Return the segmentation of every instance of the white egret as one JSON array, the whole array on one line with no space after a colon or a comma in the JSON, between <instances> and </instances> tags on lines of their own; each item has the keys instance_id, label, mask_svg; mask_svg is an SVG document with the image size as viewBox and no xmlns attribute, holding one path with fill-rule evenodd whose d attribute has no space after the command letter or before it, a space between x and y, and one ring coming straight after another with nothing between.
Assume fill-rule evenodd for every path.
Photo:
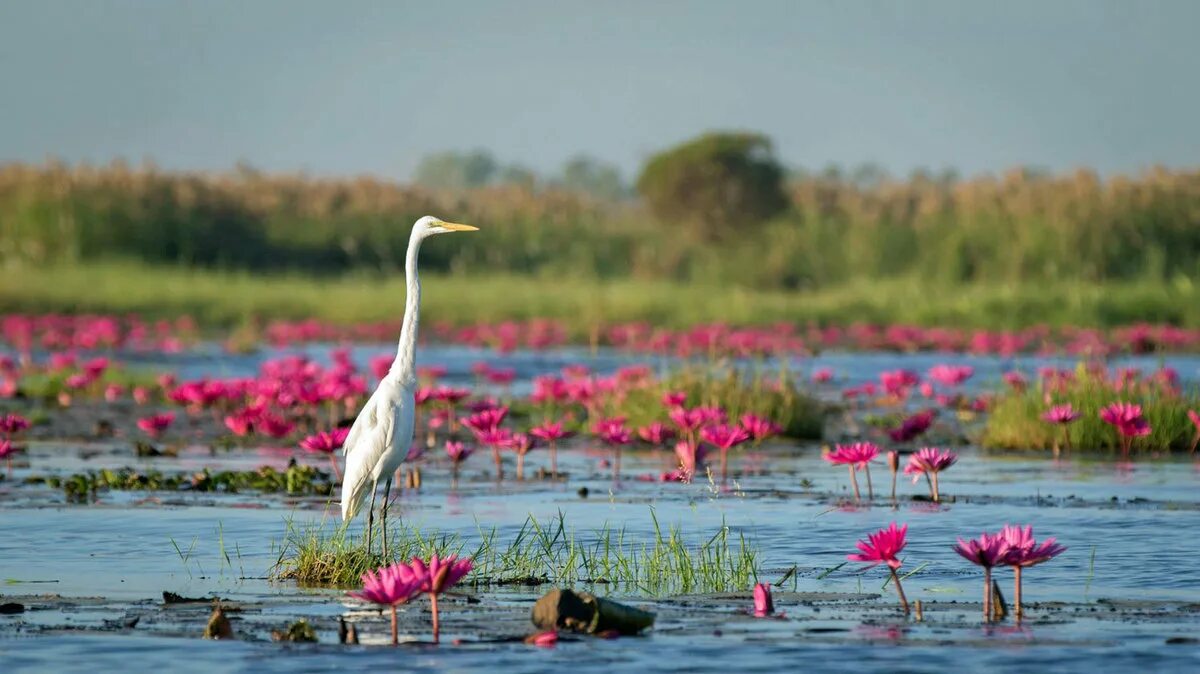
<instances>
[{"instance_id":1,"label":"white egret","mask_svg":"<svg viewBox=\"0 0 1200 674\"><path fill-rule=\"evenodd\" d=\"M431 216L424 216L414 224L408 245L405 268L406 274L406 303L396 357L389 371L365 405L354 422L343 446L346 462L343 479L341 504L343 521L348 522L356 516L370 491L371 505L368 514L367 548L369 553L371 545L376 492L381 479L385 477L384 500L381 510L383 554L387 556L386 513L393 475L407 455L414 433L415 391L417 384L415 368L415 351L419 319L420 289L417 267L421 243L429 236L458 231L476 231L477 227L446 222Z\"/></svg>"}]
</instances>

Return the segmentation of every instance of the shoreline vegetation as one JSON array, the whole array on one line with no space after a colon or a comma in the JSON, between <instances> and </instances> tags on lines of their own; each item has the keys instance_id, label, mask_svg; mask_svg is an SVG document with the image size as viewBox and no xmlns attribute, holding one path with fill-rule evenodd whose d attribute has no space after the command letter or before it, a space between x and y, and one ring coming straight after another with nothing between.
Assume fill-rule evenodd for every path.
<instances>
[{"instance_id":1,"label":"shoreline vegetation","mask_svg":"<svg viewBox=\"0 0 1200 674\"><path fill-rule=\"evenodd\" d=\"M422 322L468 325L492 321L544 318L562 321L574 340L583 341L601 326L626 321L647 321L656 326L680 328L713 321L745 326L784 323L803 325L897 324L982 329L1016 329L1039 325L1106 328L1143 322L1200 328L1200 289L1185 278L1170 283L1134 281L1099 283L977 283L957 286L912 279L859 281L815 291L759 290L720 283L630 279L614 280L547 275L425 273L423 279ZM272 319L313 319L347 324L397 319L404 305L403 274L350 273L331 275L284 272L267 274L154 265L116 260L40 265L17 263L0 266L0 313L130 313L153 319L191 316L204 328L241 327Z\"/></svg>"}]
</instances>

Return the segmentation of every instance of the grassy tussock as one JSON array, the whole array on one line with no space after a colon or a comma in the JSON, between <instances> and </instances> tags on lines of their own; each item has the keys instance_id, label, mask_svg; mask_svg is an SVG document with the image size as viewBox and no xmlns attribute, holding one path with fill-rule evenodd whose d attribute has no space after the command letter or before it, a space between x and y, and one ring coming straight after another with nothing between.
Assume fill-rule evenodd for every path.
<instances>
[{"instance_id":1,"label":"grassy tussock","mask_svg":"<svg viewBox=\"0 0 1200 674\"><path fill-rule=\"evenodd\" d=\"M583 535L568 526L562 513L544 524L531 515L511 539L502 540L496 530L479 528L477 536L468 539L458 535L423 531L416 525L401 523L389 532L389 550L394 560L450 554L469 555L476 564L465 583L479 588L513 584L538 585L606 584L617 592L651 595L748 590L756 580L759 553L742 534L736 534L724 525L708 538L693 539L674 526L664 532L651 510L654 532L649 540L636 540L624 530L606 526ZM330 533L318 524L298 527L290 521L273 574L277 579L292 580L305 585L356 587L363 572L384 565L378 554L367 555L362 538L341 527Z\"/></svg>"},{"instance_id":2,"label":"grassy tussock","mask_svg":"<svg viewBox=\"0 0 1200 674\"><path fill-rule=\"evenodd\" d=\"M1042 416L1050 406L1045 403L1048 394L1053 404L1071 403L1082 416L1068 427L1072 448L1086 450L1114 450L1120 447L1119 437L1113 427L1100 420L1100 410L1111 403L1121 401L1140 404L1152 430L1150 436L1134 439L1133 450L1149 450L1188 449L1196 429L1186 415L1189 409L1200 409L1200 398L1195 391L1173 392L1157 385L1139 384L1115 392L1110 378L1081 366L1076 369L1073 382L1063 387L1049 386L1044 383L1022 392L1011 392L998 398L989 413L981 441L984 447L1002 449L1051 449L1064 438L1062 427L1043 421Z\"/></svg>"}]
</instances>

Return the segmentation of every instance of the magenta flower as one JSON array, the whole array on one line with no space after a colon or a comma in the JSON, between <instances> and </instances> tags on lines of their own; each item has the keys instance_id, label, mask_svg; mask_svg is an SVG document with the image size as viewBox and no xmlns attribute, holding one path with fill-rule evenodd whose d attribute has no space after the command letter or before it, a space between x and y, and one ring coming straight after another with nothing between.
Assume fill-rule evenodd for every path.
<instances>
[{"instance_id":1,"label":"magenta flower","mask_svg":"<svg viewBox=\"0 0 1200 674\"><path fill-rule=\"evenodd\" d=\"M851 479L855 500L860 500L860 495L856 475L856 470L865 469L867 478L869 490L869 498L873 498L873 488L871 484L869 469L869 463L875 459L879 452L879 448L871 442L846 445L836 445L834 450L824 455L824 459L828 462L835 465L847 465Z\"/></svg>"},{"instance_id":2,"label":"magenta flower","mask_svg":"<svg viewBox=\"0 0 1200 674\"><path fill-rule=\"evenodd\" d=\"M369 570L362 575L363 590L356 592L349 592L350 596L372 603L390 607L391 619L392 645L398 645L398 634L396 606L407 602L421 592L421 580L413 575L406 565L394 564L373 572Z\"/></svg>"},{"instance_id":3,"label":"magenta flower","mask_svg":"<svg viewBox=\"0 0 1200 674\"><path fill-rule=\"evenodd\" d=\"M758 617L765 617L774 614L774 607L770 587L763 583L756 583L753 589L754 611L754 615Z\"/></svg>"},{"instance_id":4,"label":"magenta flower","mask_svg":"<svg viewBox=\"0 0 1200 674\"><path fill-rule=\"evenodd\" d=\"M718 449L721 457L721 480L725 481L727 474L727 456L728 450L749 440L751 435L741 426L722 424L707 426L701 430L701 438Z\"/></svg>"},{"instance_id":5,"label":"magenta flower","mask_svg":"<svg viewBox=\"0 0 1200 674\"><path fill-rule=\"evenodd\" d=\"M174 413L168 412L146 417L138 420L137 425L140 429L152 438L157 439L172 423L175 417Z\"/></svg>"},{"instance_id":6,"label":"magenta flower","mask_svg":"<svg viewBox=\"0 0 1200 674\"><path fill-rule=\"evenodd\" d=\"M335 479L340 482L341 476L336 451L342 447L349 433L349 427L344 427L318 433L304 438L298 443L302 448L310 452L323 453L327 454L330 459ZM228 426L228 416L226 420Z\"/></svg>"},{"instance_id":7,"label":"magenta flower","mask_svg":"<svg viewBox=\"0 0 1200 674\"><path fill-rule=\"evenodd\" d=\"M671 408L668 414L669 418L683 434L693 438L700 427L705 424L705 412L700 408L687 409L682 407Z\"/></svg>"},{"instance_id":8,"label":"magenta flower","mask_svg":"<svg viewBox=\"0 0 1200 674\"><path fill-rule=\"evenodd\" d=\"M536 426L530 430L530 434L547 442L550 450L551 466L552 475L557 478L558 476L557 463L557 441L569 437L572 433L565 431L563 423L546 421L541 426Z\"/></svg>"},{"instance_id":9,"label":"magenta flower","mask_svg":"<svg viewBox=\"0 0 1200 674\"><path fill-rule=\"evenodd\" d=\"M966 541L960 538L954 548L955 552L972 563L984 568L984 589L983 612L985 622L990 621L992 613L992 583L991 570L996 566L1006 564L1011 546L1001 534L989 534L985 532L981 534L979 538Z\"/></svg>"},{"instance_id":10,"label":"magenta flower","mask_svg":"<svg viewBox=\"0 0 1200 674\"><path fill-rule=\"evenodd\" d=\"M621 452L621 446L631 444L632 436L629 430L624 426L625 420L622 416L609 419L602 419L594 425L593 432L606 444L613 448L614 452L613 475L614 479L618 479L620 474Z\"/></svg>"},{"instance_id":11,"label":"magenta flower","mask_svg":"<svg viewBox=\"0 0 1200 674\"><path fill-rule=\"evenodd\" d=\"M675 433L673 429L659 421L654 421L646 426L640 427L637 431L638 435L644 442L654 445L664 445L674 439Z\"/></svg>"},{"instance_id":12,"label":"magenta flower","mask_svg":"<svg viewBox=\"0 0 1200 674\"><path fill-rule=\"evenodd\" d=\"M889 437L896 442L907 442L912 440L924 433L931 427L935 412L932 410L927 410L915 414L903 420L900 427L888 430Z\"/></svg>"},{"instance_id":13,"label":"magenta flower","mask_svg":"<svg viewBox=\"0 0 1200 674\"><path fill-rule=\"evenodd\" d=\"M28 429L30 425L29 421L23 416L13 413L8 413L0 417L0 434L9 435L14 435Z\"/></svg>"},{"instance_id":14,"label":"magenta flower","mask_svg":"<svg viewBox=\"0 0 1200 674\"><path fill-rule=\"evenodd\" d=\"M541 648L553 648L557 644L558 638L558 632L555 630L548 630L530 635L524 639L524 644L531 645Z\"/></svg>"},{"instance_id":15,"label":"magenta flower","mask_svg":"<svg viewBox=\"0 0 1200 674\"><path fill-rule=\"evenodd\" d=\"M671 391L663 394L662 399L662 404L667 408L682 408L686 403L687 396L686 392L678 391Z\"/></svg>"},{"instance_id":16,"label":"magenta flower","mask_svg":"<svg viewBox=\"0 0 1200 674\"><path fill-rule=\"evenodd\" d=\"M756 445L760 443L764 440L779 433L783 430L779 425L768 419L756 415L752 413L745 413L740 420L740 424L750 435Z\"/></svg>"},{"instance_id":17,"label":"magenta flower","mask_svg":"<svg viewBox=\"0 0 1200 674\"><path fill-rule=\"evenodd\" d=\"M960 365L938 364L931 367L927 374L928 378L945 386L952 387L959 386L967 380L974 374L974 370L970 366Z\"/></svg>"},{"instance_id":18,"label":"magenta flower","mask_svg":"<svg viewBox=\"0 0 1200 674\"><path fill-rule=\"evenodd\" d=\"M529 434L517 432L511 435L507 446L517 454L517 480L523 480L523 464L525 455L535 447L535 437Z\"/></svg>"},{"instance_id":19,"label":"magenta flower","mask_svg":"<svg viewBox=\"0 0 1200 674\"><path fill-rule=\"evenodd\" d=\"M498 407L477 412L469 416L461 422L478 436L485 431L495 431L505 419L508 411L508 407Z\"/></svg>"},{"instance_id":20,"label":"magenta flower","mask_svg":"<svg viewBox=\"0 0 1200 674\"><path fill-rule=\"evenodd\" d=\"M467 459L473 451L473 449L461 442L447 440L445 444L445 450L456 468L461 463Z\"/></svg>"},{"instance_id":21,"label":"magenta flower","mask_svg":"<svg viewBox=\"0 0 1200 674\"><path fill-rule=\"evenodd\" d=\"M939 473L953 465L958 458L953 452L930 447L923 447L910 455L904 470L905 475L913 475L913 484L917 482L921 475L925 476L929 484L931 498L936 502L940 502Z\"/></svg>"},{"instance_id":22,"label":"magenta flower","mask_svg":"<svg viewBox=\"0 0 1200 674\"><path fill-rule=\"evenodd\" d=\"M496 427L485 427L483 430L474 432L479 443L491 448L492 452L498 480L503 478L503 469L500 451L508 448L512 438L512 433L509 429Z\"/></svg>"},{"instance_id":23,"label":"magenta flower","mask_svg":"<svg viewBox=\"0 0 1200 674\"><path fill-rule=\"evenodd\" d=\"M4 459L6 463L6 469L9 480L11 479L12 471L12 456L16 454L18 450L9 438L0 438L0 459Z\"/></svg>"},{"instance_id":24,"label":"magenta flower","mask_svg":"<svg viewBox=\"0 0 1200 674\"><path fill-rule=\"evenodd\" d=\"M397 565L406 570L409 577L417 581L419 591L429 595L431 606L434 643L438 643L440 635L437 597L452 587L468 575L473 567L473 562L470 558L458 559L456 555L450 555L440 559L435 553L428 563L414 557L410 565Z\"/></svg>"},{"instance_id":25,"label":"magenta flower","mask_svg":"<svg viewBox=\"0 0 1200 674\"><path fill-rule=\"evenodd\" d=\"M1115 428L1120 439L1123 457L1129 455L1134 437L1150 435L1151 428L1144 416L1140 405L1122 402L1115 402L1102 409L1100 413L1101 420Z\"/></svg>"},{"instance_id":26,"label":"magenta flower","mask_svg":"<svg viewBox=\"0 0 1200 674\"><path fill-rule=\"evenodd\" d=\"M1071 402L1051 407L1043 416L1044 420L1050 423L1061 424L1069 424L1080 418L1081 414L1074 410Z\"/></svg>"},{"instance_id":27,"label":"magenta flower","mask_svg":"<svg viewBox=\"0 0 1200 674\"><path fill-rule=\"evenodd\" d=\"M1022 569L1048 561L1066 550L1064 546L1059 545L1053 537L1046 539L1039 544L1033 536L1032 526L1020 527L1006 524L998 535L1010 546L1004 563L1013 568L1015 591L1014 602L1016 615L1019 620L1022 614Z\"/></svg>"},{"instance_id":28,"label":"magenta flower","mask_svg":"<svg viewBox=\"0 0 1200 674\"><path fill-rule=\"evenodd\" d=\"M675 453L680 463L679 478L684 482L691 482L698 469L704 464L705 452L703 447L695 443L685 440L681 440L675 444Z\"/></svg>"},{"instance_id":29,"label":"magenta flower","mask_svg":"<svg viewBox=\"0 0 1200 674\"><path fill-rule=\"evenodd\" d=\"M857 541L856 546L860 552L848 556L848 560L868 563L869 567L885 562L889 568L893 582L896 587L899 598L906 615L909 611L909 606L896 571L903 565L898 556L906 544L907 524L899 527L893 521L889 527L868 535L868 541Z\"/></svg>"}]
</instances>

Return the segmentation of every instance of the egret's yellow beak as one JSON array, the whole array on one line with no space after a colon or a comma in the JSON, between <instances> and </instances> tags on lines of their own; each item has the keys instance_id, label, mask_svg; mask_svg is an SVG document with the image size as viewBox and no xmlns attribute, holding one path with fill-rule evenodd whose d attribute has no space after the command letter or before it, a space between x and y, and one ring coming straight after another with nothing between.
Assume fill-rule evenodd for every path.
<instances>
[{"instance_id":1,"label":"egret's yellow beak","mask_svg":"<svg viewBox=\"0 0 1200 674\"><path fill-rule=\"evenodd\" d=\"M477 231L478 228L470 225L453 223L442 221L439 222L439 226L450 231Z\"/></svg>"}]
</instances>

